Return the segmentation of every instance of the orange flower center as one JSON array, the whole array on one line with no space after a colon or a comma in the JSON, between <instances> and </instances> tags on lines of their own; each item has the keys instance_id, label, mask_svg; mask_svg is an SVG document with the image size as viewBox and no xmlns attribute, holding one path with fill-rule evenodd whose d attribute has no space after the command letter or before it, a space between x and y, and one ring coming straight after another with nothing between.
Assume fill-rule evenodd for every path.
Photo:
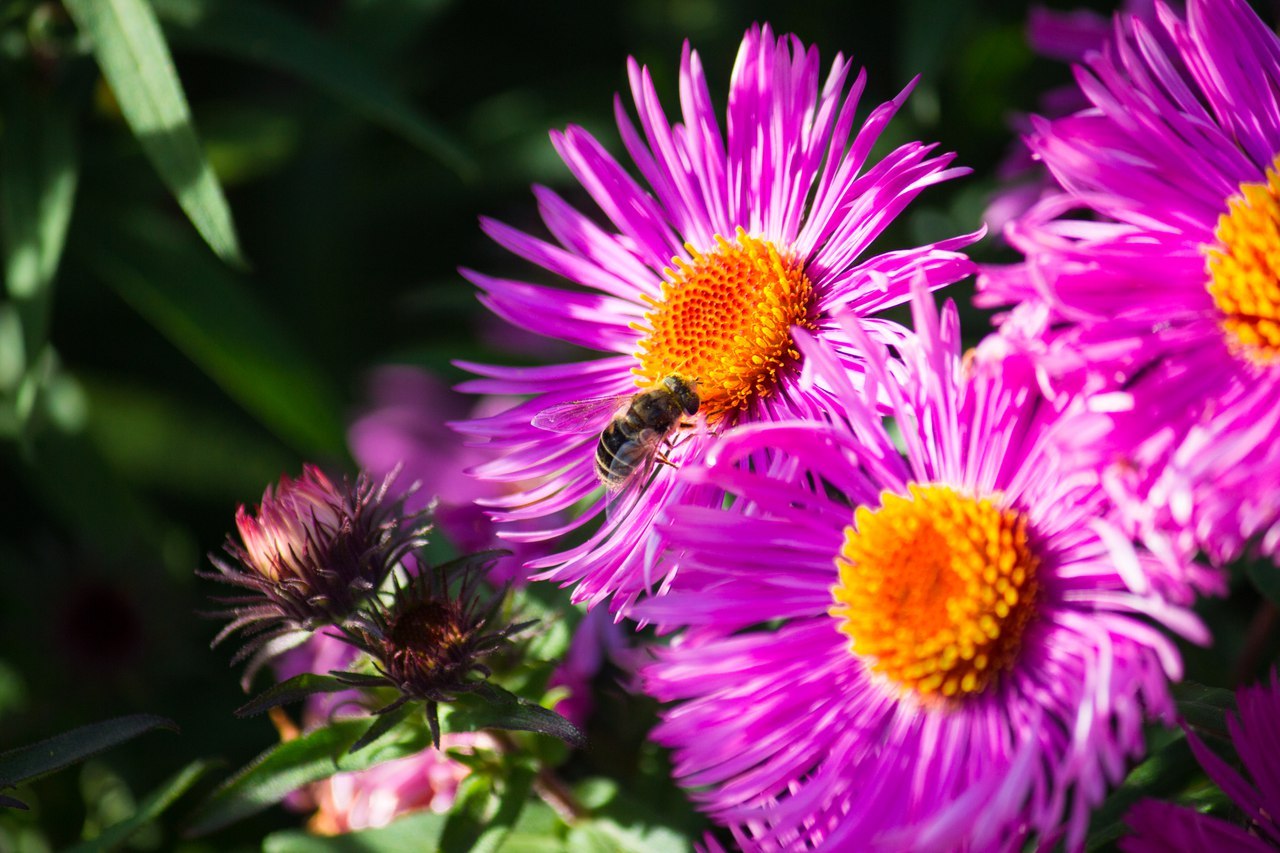
<instances>
[{"instance_id":1,"label":"orange flower center","mask_svg":"<svg viewBox=\"0 0 1280 853\"><path fill-rule=\"evenodd\" d=\"M1228 200L1228 212L1220 216L1215 234L1218 245L1207 250L1207 264L1210 277L1208 289L1222 315L1221 324L1233 351L1259 364L1268 364L1280 358L1280 178L1276 175L1280 165L1278 157L1276 166L1267 170L1267 183L1242 183L1239 195Z\"/></svg>"},{"instance_id":2,"label":"orange flower center","mask_svg":"<svg viewBox=\"0 0 1280 853\"><path fill-rule=\"evenodd\" d=\"M850 651L867 661L869 666L903 688L925 697L980 693L1000 673L1011 668L1020 649L1023 633L1034 613L1038 587L1036 576L1039 560L1029 544L1026 519L1015 510L998 508L991 500L966 497L945 486L910 484L910 498L884 492L880 509L858 508L836 561L840 581L832 590L836 604L828 612L841 621L838 629L852 639Z\"/></svg>"},{"instance_id":3,"label":"orange flower center","mask_svg":"<svg viewBox=\"0 0 1280 853\"><path fill-rule=\"evenodd\" d=\"M695 379L702 403L701 410L711 422L727 414L744 410L754 401L772 394L780 374L800 359L791 332L793 324L815 330L814 290L799 261L782 254L772 243L748 236L740 227L733 242L717 235L717 248L704 254L687 245L693 261L674 258L659 300L645 298L654 308L645 315L646 323L633 326L645 335L636 353L641 365L633 369L641 386L651 386L674 374Z\"/></svg>"}]
</instances>

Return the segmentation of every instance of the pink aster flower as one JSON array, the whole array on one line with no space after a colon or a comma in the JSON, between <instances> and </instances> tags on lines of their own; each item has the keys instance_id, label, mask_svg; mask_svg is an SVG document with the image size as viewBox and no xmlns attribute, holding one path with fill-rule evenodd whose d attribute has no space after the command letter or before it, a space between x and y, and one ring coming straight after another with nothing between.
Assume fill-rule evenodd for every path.
<instances>
[{"instance_id":1,"label":"pink aster flower","mask_svg":"<svg viewBox=\"0 0 1280 853\"><path fill-rule=\"evenodd\" d=\"M1024 214L1042 199L1055 193L1056 186L1043 166L1020 138L1033 130L1032 119L1028 114L1018 113L1010 124L1019 137L997 169L997 174L1003 185L994 193L983 218L988 228L999 234L1011 222ZM1027 42L1034 53L1048 58L1074 63L1103 48L1112 30L1109 20L1099 13L1084 8L1060 11L1036 5L1029 11L1026 29ZM1067 115L1090 106L1083 94L1074 85L1050 89L1038 99L1038 112L1044 116L1055 117ZM1123 0L1121 13L1136 16L1148 23L1156 21L1155 0Z\"/></svg>"},{"instance_id":2,"label":"pink aster flower","mask_svg":"<svg viewBox=\"0 0 1280 853\"><path fill-rule=\"evenodd\" d=\"M647 578L645 553L652 521L669 504L717 500L675 477L672 465L654 465L651 479L622 499L604 488L597 472L597 447L612 410L572 431L551 431L532 425L538 415L570 402L602 398L625 400L674 376L696 387L698 429L662 446L648 442L676 466L701 458L713 434L733 424L818 414L830 401L822 388L801 388L793 326L830 340L843 364L860 374L861 356L832 316L845 310L867 319L907 299L909 280L920 275L934 288L956 281L971 268L959 249L976 239L976 234L882 254L868 254L868 247L921 190L968 171L949 167L954 155L934 155L934 146L911 141L874 163L868 160L872 148L910 90L873 110L859 129L853 121L866 76L839 54L823 80L817 50L758 26L746 33L732 73L725 129L716 118L699 56L685 44L680 71L681 123L669 124L648 71L631 60L629 74L639 130L618 98L615 109L620 135L643 185L580 126L552 134L553 145L609 224L578 211L549 189L534 187L550 242L485 218L481 226L498 244L563 280L555 287L503 279L464 269L488 308L515 325L601 353L591 361L530 368L463 365L483 377L462 387L474 393L528 395L529 401L495 417L467 421L458 427L504 451L504 457L476 469L485 480L539 483L486 503L502 524L542 520L542 530L505 532L509 539L551 539L588 524L613 500L625 506L580 545L530 563L547 579L576 585L575 600L624 608L666 578ZM886 319L868 319L869 335L896 345L909 333ZM588 507L567 524L544 520L581 503Z\"/></svg>"},{"instance_id":3,"label":"pink aster flower","mask_svg":"<svg viewBox=\"0 0 1280 853\"><path fill-rule=\"evenodd\" d=\"M1245 819L1244 826L1185 807L1153 800L1142 801L1129 812L1126 821L1134 834L1121 839L1120 848L1128 853L1192 853L1209 850L1226 850L1272 853L1280 848L1280 776L1277 772L1275 758L1280 747L1280 680L1273 669L1271 682L1237 690L1238 715L1228 715L1228 731L1236 752L1252 781L1247 779L1205 745L1191 729L1183 725L1192 751L1210 778L1233 800Z\"/></svg>"},{"instance_id":4,"label":"pink aster flower","mask_svg":"<svg viewBox=\"0 0 1280 853\"><path fill-rule=\"evenodd\" d=\"M1191 0L1185 19L1160 4L1155 26L1131 16L1118 17L1114 40L1076 72L1090 108L1065 118L1038 122L1027 141L1064 189L1007 229L1006 236L1027 258L1019 267L988 270L979 285L985 304L1042 305L1053 332L1043 344L1042 367L1067 385L1116 392L1105 399L1119 409L1105 458L1107 487L1152 547L1178 560L1205 549L1218 563L1239 555L1253 540L1274 556L1280 543L1280 184L1276 160L1280 147L1280 41L1242 0ZM1220 578L1191 578L1201 588L1219 589Z\"/></svg>"},{"instance_id":5,"label":"pink aster flower","mask_svg":"<svg viewBox=\"0 0 1280 853\"><path fill-rule=\"evenodd\" d=\"M1168 580L1163 563L1136 549L1104 520L1108 506L1093 474L1067 465L1060 436L1081 440L1097 428L1092 417L1075 409L1057 412L1038 391L1026 356L961 358L957 313L950 303L940 315L929 294L920 289L913 304L918 340L901 345L906 375L896 372L886 351L848 319L849 334L868 354L865 394L854 387L830 347L800 333L807 374L837 390L827 419L744 426L723 437L702 467L683 472L737 496L731 508L681 507L663 532L683 555L680 583L669 595L638 603L635 614L683 634L642 673L647 690L668 705L653 737L674 750L674 773L700 806L749 850L974 850L1015 849L1033 835L1050 846L1061 836L1070 850L1081 849L1091 812L1144 748L1143 721L1174 719L1166 680L1180 677L1180 656L1159 625L1202 643L1207 634L1194 615L1167 602L1158 591ZM890 420L863 401L882 397L891 401ZM758 463L762 447L777 453L765 467Z\"/></svg>"}]
</instances>

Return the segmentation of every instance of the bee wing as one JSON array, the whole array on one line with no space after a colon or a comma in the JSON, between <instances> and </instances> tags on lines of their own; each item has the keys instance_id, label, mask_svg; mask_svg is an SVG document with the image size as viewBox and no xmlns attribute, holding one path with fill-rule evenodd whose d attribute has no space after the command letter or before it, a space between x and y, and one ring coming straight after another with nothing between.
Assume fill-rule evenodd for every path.
<instances>
[{"instance_id":1,"label":"bee wing","mask_svg":"<svg viewBox=\"0 0 1280 853\"><path fill-rule=\"evenodd\" d=\"M656 444L652 451L646 454L645 458L623 482L609 490L609 494L605 509L606 520L610 523L622 523L630 516L638 504L641 497L657 473L656 457L658 448Z\"/></svg>"},{"instance_id":2,"label":"bee wing","mask_svg":"<svg viewBox=\"0 0 1280 853\"><path fill-rule=\"evenodd\" d=\"M539 412L533 417L531 424L535 427L549 432L578 434L602 431L612 419L630 400L634 395L624 394L573 401L552 406Z\"/></svg>"}]
</instances>

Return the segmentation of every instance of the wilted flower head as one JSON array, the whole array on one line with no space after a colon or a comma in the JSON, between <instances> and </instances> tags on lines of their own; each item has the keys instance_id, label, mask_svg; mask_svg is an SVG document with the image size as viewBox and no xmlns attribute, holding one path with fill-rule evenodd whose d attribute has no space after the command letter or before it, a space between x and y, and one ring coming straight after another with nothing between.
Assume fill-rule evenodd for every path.
<instances>
[{"instance_id":1,"label":"wilted flower head","mask_svg":"<svg viewBox=\"0 0 1280 853\"><path fill-rule=\"evenodd\" d=\"M1184 725L1191 749L1209 777L1232 799L1245 818L1242 825L1170 803L1146 799L1131 809L1126 820L1134 834L1121 839L1120 848L1128 853L1194 853L1211 850L1229 850L1271 853L1280 849L1280 776L1276 772L1276 757L1280 750L1280 678L1273 669L1269 683L1240 688L1237 692L1238 715L1228 715L1227 724L1232 744L1251 780L1244 777L1213 751L1192 730Z\"/></svg>"},{"instance_id":2,"label":"wilted flower head","mask_svg":"<svg viewBox=\"0 0 1280 853\"><path fill-rule=\"evenodd\" d=\"M842 311L870 319L871 336L894 345L910 332L879 314L907 300L910 280L921 276L933 289L964 278L972 266L960 250L977 238L976 233L881 253L874 248L891 223L925 189L966 173L932 144L907 141L874 160L873 151L913 85L856 122L867 75L839 54L824 77L817 49L763 26L746 32L733 69L723 122L717 115L699 55L686 43L680 66L679 123L668 120L650 72L633 60L627 66L638 126L619 97L614 109L624 146L642 182L580 126L551 134L554 147L610 224L580 212L549 188L534 189L550 241L485 218L481 226L497 243L558 279L553 287L463 270L490 309L516 326L595 351L598 357L579 363L523 368L467 364L480 378L461 387L476 393L526 396L528 400L497 416L465 422L458 427L505 454L477 468L480 477L501 483L534 483L486 502L512 542L552 540L607 515L586 542L529 562L544 578L575 587L573 600L623 609L675 577L672 565L661 578L648 575L647 551L652 523L673 505L717 503L720 493L681 482L672 467L699 461L714 439L706 429L676 433L679 419L715 428L821 413L830 395L798 384L802 359L791 331L799 326L834 344L842 361L860 377L862 356L833 318ZM661 393L674 377L696 387L695 415L659 419L655 440L605 443L610 417L640 392ZM632 466L645 447L662 452L673 465ZM648 487L620 495L609 490L626 478L623 468ZM587 507L567 525L559 514L575 506ZM603 404L560 419L577 404Z\"/></svg>"},{"instance_id":3,"label":"wilted flower head","mask_svg":"<svg viewBox=\"0 0 1280 853\"><path fill-rule=\"evenodd\" d=\"M425 700L434 743L440 745L436 703L479 689L490 672L483 659L531 623L502 625L499 616L506 595L484 590L481 584L484 568L500 551L468 556L423 570L402 584L397 578L394 593L381 593L370 610L343 629L351 643L369 655L380 675L371 678L359 677L352 682L363 685L395 687L401 695L377 713L387 713L410 701Z\"/></svg>"},{"instance_id":4,"label":"wilted flower head","mask_svg":"<svg viewBox=\"0 0 1280 853\"><path fill-rule=\"evenodd\" d=\"M232 607L218 614L232 619L213 641L215 645L239 629L251 638L234 660L255 655L245 674L246 685L263 662L305 638L305 633L325 624L336 624L351 616L384 582L392 568L413 548L424 544L429 525L421 514L402 516L399 503L385 500L392 477L387 477L377 488L363 475L352 485L346 481L337 487L314 465L306 465L300 479L284 476L276 487L268 486L255 513L242 505L235 516L240 541L229 535L224 547L227 556L209 555L218 572L201 575L247 589L248 595L218 599Z\"/></svg>"}]
</instances>

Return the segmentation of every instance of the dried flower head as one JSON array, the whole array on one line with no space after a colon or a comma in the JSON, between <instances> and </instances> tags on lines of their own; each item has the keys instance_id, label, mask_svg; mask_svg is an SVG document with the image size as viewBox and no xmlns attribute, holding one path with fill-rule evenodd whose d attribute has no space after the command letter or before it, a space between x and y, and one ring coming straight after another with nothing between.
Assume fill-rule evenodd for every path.
<instances>
[{"instance_id":1,"label":"dried flower head","mask_svg":"<svg viewBox=\"0 0 1280 853\"><path fill-rule=\"evenodd\" d=\"M238 630L250 638L232 662L253 656L244 676L245 685L264 662L297 643L318 626L344 622L382 585L393 567L411 550L424 544L429 527L424 513L404 515L401 500L386 500L393 473L376 486L365 476L336 487L317 467L307 464L298 480L284 476L276 487L268 486L255 513L241 505L235 517L240 541L230 534L224 547L227 556L211 554L209 558L218 572L201 575L247 589L247 595L218 599L230 607L216 614L232 619L213 641L214 646Z\"/></svg>"},{"instance_id":2,"label":"dried flower head","mask_svg":"<svg viewBox=\"0 0 1280 853\"><path fill-rule=\"evenodd\" d=\"M395 687L401 695L376 713L386 714L411 701L425 701L434 744L439 745L440 734L436 704L482 688L491 672L482 659L532 623L503 624L498 615L506 595L485 590L481 582L490 563L504 552L487 551L423 570L403 584L397 579L387 602L375 597L373 606L345 629L348 641L369 655L379 675L370 677L350 673L351 682L366 687Z\"/></svg>"}]
</instances>

